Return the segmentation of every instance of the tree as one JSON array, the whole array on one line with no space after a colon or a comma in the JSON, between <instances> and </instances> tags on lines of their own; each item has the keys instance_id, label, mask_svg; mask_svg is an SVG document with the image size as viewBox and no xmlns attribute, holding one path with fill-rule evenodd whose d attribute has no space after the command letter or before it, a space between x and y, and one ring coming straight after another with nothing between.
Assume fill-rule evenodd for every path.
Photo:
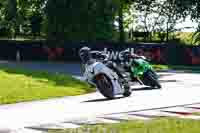
<instances>
[{"instance_id":1,"label":"tree","mask_svg":"<svg viewBox=\"0 0 200 133\"><path fill-rule=\"evenodd\" d=\"M5 22L4 24L5 16L5 8L6 2L4 0L0 0L0 15L1 13L0 18L0 36L7 36L8 34L8 27L7 29Z\"/></svg>"},{"instance_id":2,"label":"tree","mask_svg":"<svg viewBox=\"0 0 200 133\"><path fill-rule=\"evenodd\" d=\"M192 39L192 44L195 45L200 45L200 24L199 24L197 29L195 33L193 34Z\"/></svg>"},{"instance_id":3,"label":"tree","mask_svg":"<svg viewBox=\"0 0 200 133\"><path fill-rule=\"evenodd\" d=\"M119 4L118 2L118 12L117 16L118 20L117 19L119 27L118 30L119 28L119 41L124 42L125 42L126 38L125 37L125 27L127 26L126 22L127 24L128 20L125 20L125 14L127 14L131 15L130 13L130 9L128 8L131 8L131 4L134 3L130 0L118 0Z\"/></svg>"},{"instance_id":4,"label":"tree","mask_svg":"<svg viewBox=\"0 0 200 133\"><path fill-rule=\"evenodd\" d=\"M116 22L116 18L118 18L119 27L118 28L120 32L120 36L119 40L124 41L125 39L125 35L124 30L126 26L126 23L124 19L124 13L126 13L130 3L133 1L129 0L83 0L85 1L79 0L76 1L70 0L17 0L0 0L0 14L1 12L0 21L1 29L6 29L10 33L12 33L14 38L18 34L23 35L40 34L41 30L45 30L49 38L53 38L63 40L63 39L72 40L83 40L87 41L98 40L112 40L113 35L116 31L116 26L113 24Z\"/></svg>"},{"instance_id":5,"label":"tree","mask_svg":"<svg viewBox=\"0 0 200 133\"><path fill-rule=\"evenodd\" d=\"M16 35L17 30L18 32L17 23L17 16L18 18L17 13L17 1L15 0L7 0L5 4L5 16L4 25L5 23L8 29L9 27L9 31L13 34L14 39Z\"/></svg>"},{"instance_id":6,"label":"tree","mask_svg":"<svg viewBox=\"0 0 200 133\"><path fill-rule=\"evenodd\" d=\"M193 37L195 45L196 44L200 44L200 4L199 0L183 0L185 1L181 0L168 0L172 3L175 3L176 7L176 11L179 15L180 14L185 17L186 16L190 15L192 20L197 22L199 26L197 27L196 32Z\"/></svg>"},{"instance_id":7,"label":"tree","mask_svg":"<svg viewBox=\"0 0 200 133\"><path fill-rule=\"evenodd\" d=\"M17 34L27 34L31 33L31 26L30 28L31 22L33 17L37 17L36 13L37 14L42 14L40 15L43 19L43 8L46 0L6 0L7 1L0 0L0 11L1 15L0 18L0 22L1 26L0 29L3 29L3 32L8 32L8 35L13 34L13 36L10 36L15 38ZM40 27L39 27L40 29L42 28Z\"/></svg>"},{"instance_id":8,"label":"tree","mask_svg":"<svg viewBox=\"0 0 200 133\"><path fill-rule=\"evenodd\" d=\"M20 25L21 29L21 33L22 31L25 35L26 34L28 30L28 32L33 34L33 35L37 34L41 35L40 34L42 27L42 23L45 17L43 9L45 4L46 0L18 0L18 12L19 16L21 19Z\"/></svg>"},{"instance_id":9,"label":"tree","mask_svg":"<svg viewBox=\"0 0 200 133\"><path fill-rule=\"evenodd\" d=\"M175 32L179 30L180 29L175 29L175 27L177 23L181 23L184 19L183 15L182 17L178 12L177 14L175 3L170 2L167 0L165 1L164 1L161 8L163 8L159 11L161 12L161 16L163 16L166 20L167 21L163 23L166 23L162 25L165 25L166 24L166 40L168 43L169 39L169 33L171 32ZM163 21L165 21L164 19Z\"/></svg>"},{"instance_id":10,"label":"tree","mask_svg":"<svg viewBox=\"0 0 200 133\"><path fill-rule=\"evenodd\" d=\"M151 42L152 38L152 33L157 32L161 34L159 35L162 39L166 31L166 39L168 42L169 38L169 33L177 31L179 29L175 29L176 24L179 23L184 20L182 15L179 14L176 9L176 4L168 1L169 0L136 0L135 5L136 11L138 11L138 25L141 27L143 27L143 30L148 33L149 33L149 39Z\"/></svg>"},{"instance_id":11,"label":"tree","mask_svg":"<svg viewBox=\"0 0 200 133\"><path fill-rule=\"evenodd\" d=\"M118 14L119 18L118 16L119 30L120 34L119 41L120 41L124 42L125 40L124 26L124 22L123 24L124 20L123 14L124 2L123 4L122 0L120 0L119 9Z\"/></svg>"},{"instance_id":12,"label":"tree","mask_svg":"<svg viewBox=\"0 0 200 133\"><path fill-rule=\"evenodd\" d=\"M139 1L135 1L134 6L136 10L137 14L137 18L138 26L136 27L140 27L140 29L142 28L144 32L149 33L151 33L153 30L155 26L155 24L160 16L159 16L154 19L151 18L153 17L152 14L153 14L155 9L154 10L155 0L151 0L141 1L137 0ZM146 40L147 36L146 38L145 36L145 42ZM151 41L151 37L150 35L150 39Z\"/></svg>"},{"instance_id":13,"label":"tree","mask_svg":"<svg viewBox=\"0 0 200 133\"><path fill-rule=\"evenodd\" d=\"M42 22L43 19L41 14L36 12L36 13L33 14L31 18L31 30L34 37L36 37L38 34L40 37Z\"/></svg>"},{"instance_id":14,"label":"tree","mask_svg":"<svg viewBox=\"0 0 200 133\"><path fill-rule=\"evenodd\" d=\"M82 40L86 41L95 40L109 40L112 38L114 29L114 21L117 9L118 0L83 0L85 1L79 0L76 1L72 0L48 0L46 6L46 12L48 23L48 37L50 38L59 39L64 40L62 39L73 40Z\"/></svg>"}]
</instances>

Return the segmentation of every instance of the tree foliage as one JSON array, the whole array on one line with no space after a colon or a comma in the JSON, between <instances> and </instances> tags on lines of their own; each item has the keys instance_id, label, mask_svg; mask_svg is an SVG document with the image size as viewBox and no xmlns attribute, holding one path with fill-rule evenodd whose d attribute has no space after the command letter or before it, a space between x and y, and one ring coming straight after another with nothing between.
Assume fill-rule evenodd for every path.
<instances>
[{"instance_id":1,"label":"tree foliage","mask_svg":"<svg viewBox=\"0 0 200 133\"><path fill-rule=\"evenodd\" d=\"M37 14L42 14L42 8L44 5L45 0L7 0L5 1L1 0L0 3L0 10L1 14L0 19L0 27L1 33L3 32L7 32L7 36L16 36L16 34L24 34L31 33L31 28L32 24L31 22L33 17L38 17L39 15ZM41 29L41 27L37 28L40 29ZM39 22L38 20L37 22Z\"/></svg>"},{"instance_id":2,"label":"tree foliage","mask_svg":"<svg viewBox=\"0 0 200 133\"><path fill-rule=\"evenodd\" d=\"M166 32L166 40L168 41L170 32L175 32L180 30L182 29L175 29L176 25L184 20L183 14L178 12L177 13L176 4L167 0L146 0L142 1L140 0L136 0L134 4L134 6L138 15L137 16L137 25L136 30L138 30L138 28L145 32L149 33L149 39L151 40L152 33L159 33L159 35L162 39L163 37L163 36ZM162 35L160 34L165 33Z\"/></svg>"},{"instance_id":3,"label":"tree foliage","mask_svg":"<svg viewBox=\"0 0 200 133\"><path fill-rule=\"evenodd\" d=\"M125 21L124 15L126 14L131 15L130 13L130 9L128 8L131 8L131 4L134 3L130 0L119 0L118 13L118 17L117 15L119 28L119 41L124 42L126 38L125 37L125 28L127 24L127 23L124 22L128 22L128 20Z\"/></svg>"},{"instance_id":4,"label":"tree foliage","mask_svg":"<svg viewBox=\"0 0 200 133\"><path fill-rule=\"evenodd\" d=\"M183 0L185 1L181 0L170 0L170 2L174 2L176 6L177 13L178 13L184 16L190 15L192 20L197 22L198 24L198 28L196 29L196 33L194 34L193 39L195 44L200 44L200 4L199 0Z\"/></svg>"},{"instance_id":5,"label":"tree foliage","mask_svg":"<svg viewBox=\"0 0 200 133\"><path fill-rule=\"evenodd\" d=\"M200 26L200 4L199 0L0 0L0 37L4 33L5 35L14 37L19 34L36 36L45 35L48 39L67 40L85 41L108 40L112 40L116 34L119 41L125 41L127 29L130 29L130 23L132 28L136 24L140 27L142 27L144 32L171 32L175 31L175 24L190 14L192 20L199 22ZM142 22L135 23L134 19L136 20L134 13L139 11Z\"/></svg>"},{"instance_id":6,"label":"tree foliage","mask_svg":"<svg viewBox=\"0 0 200 133\"><path fill-rule=\"evenodd\" d=\"M47 3L46 7L46 11L48 22L48 29L49 37L52 38L62 39L64 38L70 40L108 40L113 37L112 36L114 28L114 24L113 23L116 13L118 5L119 4L117 0L83 0L85 1L80 0L76 1L72 0L48 0Z\"/></svg>"}]
</instances>

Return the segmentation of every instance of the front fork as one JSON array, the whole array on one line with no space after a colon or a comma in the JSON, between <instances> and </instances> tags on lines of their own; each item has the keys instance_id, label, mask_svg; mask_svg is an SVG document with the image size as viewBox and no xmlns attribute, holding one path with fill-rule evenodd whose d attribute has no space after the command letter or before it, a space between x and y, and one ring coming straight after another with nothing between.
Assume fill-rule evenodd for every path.
<instances>
[{"instance_id":1,"label":"front fork","mask_svg":"<svg viewBox=\"0 0 200 133\"><path fill-rule=\"evenodd\" d=\"M134 76L133 74L131 75L132 81L137 81L141 84L139 85L144 85L143 81L141 80L140 75L136 76Z\"/></svg>"},{"instance_id":2,"label":"front fork","mask_svg":"<svg viewBox=\"0 0 200 133\"><path fill-rule=\"evenodd\" d=\"M138 77L136 77L136 78L140 84L140 85L144 85L144 84L140 78Z\"/></svg>"}]
</instances>

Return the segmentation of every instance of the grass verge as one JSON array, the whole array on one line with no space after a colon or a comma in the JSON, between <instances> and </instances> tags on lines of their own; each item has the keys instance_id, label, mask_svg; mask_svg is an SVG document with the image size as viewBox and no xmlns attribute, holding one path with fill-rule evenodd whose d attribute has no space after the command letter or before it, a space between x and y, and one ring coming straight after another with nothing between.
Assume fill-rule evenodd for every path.
<instances>
[{"instance_id":1,"label":"grass verge","mask_svg":"<svg viewBox=\"0 0 200 133\"><path fill-rule=\"evenodd\" d=\"M152 65L155 70L170 70L168 69L177 70L184 70L194 72L200 72L200 66L191 66L177 65L165 65L155 64L157 65Z\"/></svg>"},{"instance_id":2,"label":"grass verge","mask_svg":"<svg viewBox=\"0 0 200 133\"><path fill-rule=\"evenodd\" d=\"M18 69L13 69L2 67L0 67L0 104L7 104L27 101L38 100L57 97L70 96L78 95L88 93L94 91L94 89L92 88L87 84L75 79L68 75L60 74L56 74L44 72L33 71Z\"/></svg>"},{"instance_id":3,"label":"grass verge","mask_svg":"<svg viewBox=\"0 0 200 133\"><path fill-rule=\"evenodd\" d=\"M200 129L200 121L196 120L183 119L173 118L160 118L162 119L158 119L147 121L134 121L124 122L117 124L100 125L92 126L87 126L77 129L71 129L63 131L49 131L49 133L86 133L84 132L91 133L199 133Z\"/></svg>"},{"instance_id":4,"label":"grass verge","mask_svg":"<svg viewBox=\"0 0 200 133\"><path fill-rule=\"evenodd\" d=\"M152 65L155 70L167 70L171 68L167 65L153 64L155 65Z\"/></svg>"}]
</instances>

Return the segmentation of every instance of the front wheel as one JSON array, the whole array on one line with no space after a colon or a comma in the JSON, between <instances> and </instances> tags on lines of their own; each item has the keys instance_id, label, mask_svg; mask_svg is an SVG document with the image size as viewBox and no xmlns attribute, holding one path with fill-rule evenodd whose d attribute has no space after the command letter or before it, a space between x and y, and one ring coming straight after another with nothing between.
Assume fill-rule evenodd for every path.
<instances>
[{"instance_id":1,"label":"front wheel","mask_svg":"<svg viewBox=\"0 0 200 133\"><path fill-rule=\"evenodd\" d=\"M160 89L161 88L162 88L161 84L159 83L157 78L155 77L151 71L148 71L144 74L143 81L145 85Z\"/></svg>"},{"instance_id":2,"label":"front wheel","mask_svg":"<svg viewBox=\"0 0 200 133\"><path fill-rule=\"evenodd\" d=\"M103 96L109 99L114 99L114 90L113 85L109 77L104 74L100 74L96 76L95 81L96 79L96 84L98 89Z\"/></svg>"}]
</instances>

